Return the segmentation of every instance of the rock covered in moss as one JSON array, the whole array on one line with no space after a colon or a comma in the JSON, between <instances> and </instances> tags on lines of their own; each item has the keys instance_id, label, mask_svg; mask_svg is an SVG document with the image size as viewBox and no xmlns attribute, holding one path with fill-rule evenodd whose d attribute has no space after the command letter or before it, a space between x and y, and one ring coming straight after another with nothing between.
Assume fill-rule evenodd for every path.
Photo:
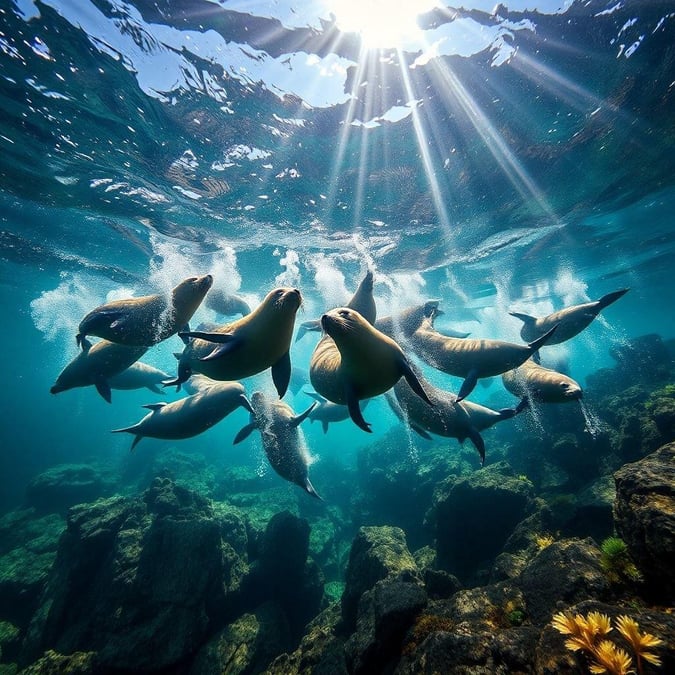
<instances>
[{"instance_id":1,"label":"rock covered in moss","mask_svg":"<svg viewBox=\"0 0 675 675\"><path fill-rule=\"evenodd\" d=\"M592 539L568 539L555 542L540 551L526 566L514 582L522 591L526 604L528 617L535 624L542 624L549 620L559 602L569 605L588 598L603 599L608 593L608 581L602 569L600 551Z\"/></svg>"},{"instance_id":2,"label":"rock covered in moss","mask_svg":"<svg viewBox=\"0 0 675 675\"><path fill-rule=\"evenodd\" d=\"M346 632L351 632L356 626L357 612L359 600L364 593L369 590L379 581L385 579L418 579L418 569L406 543L405 534L400 528L387 526L379 527L361 527L352 544L346 575L346 584L341 603L343 620Z\"/></svg>"},{"instance_id":3,"label":"rock covered in moss","mask_svg":"<svg viewBox=\"0 0 675 675\"><path fill-rule=\"evenodd\" d=\"M614 514L617 532L627 545L632 559L643 574L648 586L661 601L672 601L675 597L675 577L673 573L675 566L675 443L670 443L640 461L626 465L615 473L616 495Z\"/></svg>"},{"instance_id":4,"label":"rock covered in moss","mask_svg":"<svg viewBox=\"0 0 675 675\"><path fill-rule=\"evenodd\" d=\"M69 513L67 529L62 538L40 609L32 621L22 656L25 662L36 658L47 648L66 654L86 650L95 652L96 669L162 669L181 661L194 653L205 638L210 620L219 619L238 585L236 577L246 570L245 561L236 556L223 556L223 525L206 499L165 479L156 479L142 497L133 499L115 497L73 507Z\"/></svg>"},{"instance_id":5,"label":"rock covered in moss","mask_svg":"<svg viewBox=\"0 0 675 675\"><path fill-rule=\"evenodd\" d=\"M32 479L26 489L26 503L44 512L56 512L65 514L68 508L76 504L92 501L112 493L114 482L98 467L86 464L62 464L50 468Z\"/></svg>"},{"instance_id":6,"label":"rock covered in moss","mask_svg":"<svg viewBox=\"0 0 675 675\"><path fill-rule=\"evenodd\" d=\"M477 579L477 571L483 568L489 569L492 560L501 550L506 540L516 526L528 513L533 506L533 487L531 483L514 476L509 466L502 462L475 472L471 475L452 482L447 489L439 489L435 497L435 514L438 566L454 574L464 583L469 583Z\"/></svg>"},{"instance_id":7,"label":"rock covered in moss","mask_svg":"<svg viewBox=\"0 0 675 675\"><path fill-rule=\"evenodd\" d=\"M36 608L40 596L48 579L49 573L55 558L59 539L65 527L65 521L57 514L41 516L32 507L11 512L0 518L0 619L7 619L25 627Z\"/></svg>"},{"instance_id":8,"label":"rock covered in moss","mask_svg":"<svg viewBox=\"0 0 675 675\"><path fill-rule=\"evenodd\" d=\"M41 658L23 670L20 671L20 675L89 675L95 671L95 654L92 652L77 652L66 655L58 653L52 650L48 650Z\"/></svg>"},{"instance_id":9,"label":"rock covered in moss","mask_svg":"<svg viewBox=\"0 0 675 675\"><path fill-rule=\"evenodd\" d=\"M225 627L200 650L190 670L190 675L211 675L215 673L228 673L228 675L245 675L262 672L270 663L275 656L289 649L290 645L290 634L283 612L279 606L271 601L260 606L253 612L244 614Z\"/></svg>"}]
</instances>

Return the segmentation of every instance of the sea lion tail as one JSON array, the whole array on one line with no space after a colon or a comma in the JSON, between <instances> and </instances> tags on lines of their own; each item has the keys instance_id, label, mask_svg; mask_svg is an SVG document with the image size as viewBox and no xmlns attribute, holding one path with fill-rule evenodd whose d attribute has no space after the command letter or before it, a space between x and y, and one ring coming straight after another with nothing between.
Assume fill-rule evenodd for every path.
<instances>
[{"instance_id":1,"label":"sea lion tail","mask_svg":"<svg viewBox=\"0 0 675 675\"><path fill-rule=\"evenodd\" d=\"M475 427L470 427L468 435L469 439L471 440L479 454L480 458L481 466L482 468L484 466L485 458L485 446L483 438Z\"/></svg>"},{"instance_id":2,"label":"sea lion tail","mask_svg":"<svg viewBox=\"0 0 675 675\"><path fill-rule=\"evenodd\" d=\"M527 396L524 396L515 408L503 408L498 411L501 419L503 420L512 418L520 413L529 406L529 400Z\"/></svg>"},{"instance_id":3,"label":"sea lion tail","mask_svg":"<svg viewBox=\"0 0 675 675\"><path fill-rule=\"evenodd\" d=\"M608 293L598 300L599 309L601 310L605 308L617 300L630 290L626 288L620 290Z\"/></svg>"},{"instance_id":4,"label":"sea lion tail","mask_svg":"<svg viewBox=\"0 0 675 675\"><path fill-rule=\"evenodd\" d=\"M321 325L320 320L316 320L311 320L303 322L299 325L297 334L295 340L296 343L304 336L306 332L321 332Z\"/></svg>"},{"instance_id":5,"label":"sea lion tail","mask_svg":"<svg viewBox=\"0 0 675 675\"><path fill-rule=\"evenodd\" d=\"M111 433L119 433L126 432L130 433L135 434L134 439L130 448L130 451L133 451L138 443L143 439L143 435L135 433L139 425L136 424L129 427L117 429L112 430Z\"/></svg>"},{"instance_id":6,"label":"sea lion tail","mask_svg":"<svg viewBox=\"0 0 675 675\"><path fill-rule=\"evenodd\" d=\"M537 352L541 346L545 345L552 337L556 331L559 324L556 324L548 331L543 335L537 339L527 344L532 353Z\"/></svg>"}]
</instances>

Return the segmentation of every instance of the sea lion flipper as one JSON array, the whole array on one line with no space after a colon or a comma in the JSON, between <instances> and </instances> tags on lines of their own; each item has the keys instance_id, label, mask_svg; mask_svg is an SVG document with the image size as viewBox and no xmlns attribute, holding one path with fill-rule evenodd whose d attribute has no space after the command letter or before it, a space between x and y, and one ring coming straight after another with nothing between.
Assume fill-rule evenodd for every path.
<instances>
[{"instance_id":1,"label":"sea lion flipper","mask_svg":"<svg viewBox=\"0 0 675 675\"><path fill-rule=\"evenodd\" d=\"M130 452L134 452L133 451L138 443L142 440L143 436L141 435L136 435L134 439L130 448Z\"/></svg>"},{"instance_id":2,"label":"sea lion flipper","mask_svg":"<svg viewBox=\"0 0 675 675\"><path fill-rule=\"evenodd\" d=\"M182 331L178 333L179 337L196 338L219 344L225 344L230 342L236 337L231 333L223 333L197 330L195 331Z\"/></svg>"},{"instance_id":3,"label":"sea lion flipper","mask_svg":"<svg viewBox=\"0 0 675 675\"><path fill-rule=\"evenodd\" d=\"M461 386L456 400L457 403L463 400L472 392L476 385L478 380L478 371L473 367L468 373Z\"/></svg>"},{"instance_id":4,"label":"sea lion flipper","mask_svg":"<svg viewBox=\"0 0 675 675\"><path fill-rule=\"evenodd\" d=\"M94 384L99 394L109 403L111 403L111 390L110 386L104 378L100 377L95 380Z\"/></svg>"},{"instance_id":5,"label":"sea lion flipper","mask_svg":"<svg viewBox=\"0 0 675 675\"><path fill-rule=\"evenodd\" d=\"M428 432L421 427L416 424L410 424L411 428L419 435L423 438L427 440L432 440L432 438Z\"/></svg>"},{"instance_id":6,"label":"sea lion flipper","mask_svg":"<svg viewBox=\"0 0 675 675\"><path fill-rule=\"evenodd\" d=\"M354 423L366 432L371 433L371 425L364 420L359 405L359 400L354 389L347 385L345 388L345 395L349 414Z\"/></svg>"},{"instance_id":7,"label":"sea lion flipper","mask_svg":"<svg viewBox=\"0 0 675 675\"><path fill-rule=\"evenodd\" d=\"M246 425L238 432L233 441L233 445L235 445L246 439L252 432L257 426L255 422L251 422Z\"/></svg>"},{"instance_id":8,"label":"sea lion flipper","mask_svg":"<svg viewBox=\"0 0 675 675\"><path fill-rule=\"evenodd\" d=\"M328 430L329 426L329 424L327 420L322 420L322 429L324 434L326 434Z\"/></svg>"},{"instance_id":9,"label":"sea lion flipper","mask_svg":"<svg viewBox=\"0 0 675 675\"><path fill-rule=\"evenodd\" d=\"M218 346L207 355L198 359L201 361L210 361L223 356L226 354L230 354L234 351L241 345L241 340L234 338L229 341Z\"/></svg>"},{"instance_id":10,"label":"sea lion flipper","mask_svg":"<svg viewBox=\"0 0 675 675\"><path fill-rule=\"evenodd\" d=\"M254 413L254 411L249 400L248 399L245 394L241 394L240 397L240 405L250 412L250 413Z\"/></svg>"},{"instance_id":11,"label":"sea lion flipper","mask_svg":"<svg viewBox=\"0 0 675 675\"><path fill-rule=\"evenodd\" d=\"M518 404L515 409L515 414L519 414L527 408L529 407L530 403L529 397L527 395L523 396Z\"/></svg>"},{"instance_id":12,"label":"sea lion flipper","mask_svg":"<svg viewBox=\"0 0 675 675\"><path fill-rule=\"evenodd\" d=\"M400 367L403 375L413 391L428 404L433 406L433 404L427 395L417 377L413 371L408 361L403 357L400 362Z\"/></svg>"},{"instance_id":13,"label":"sea lion flipper","mask_svg":"<svg viewBox=\"0 0 675 675\"><path fill-rule=\"evenodd\" d=\"M287 390L291 374L291 364L289 351L288 351L274 364L273 364L271 369L273 382L280 398L283 398Z\"/></svg>"},{"instance_id":14,"label":"sea lion flipper","mask_svg":"<svg viewBox=\"0 0 675 675\"><path fill-rule=\"evenodd\" d=\"M536 322L536 317L527 314L516 312L509 312L510 315L521 320L525 325L530 325Z\"/></svg>"},{"instance_id":15,"label":"sea lion flipper","mask_svg":"<svg viewBox=\"0 0 675 675\"><path fill-rule=\"evenodd\" d=\"M303 390L303 393L308 396L314 399L318 402L321 403L326 401L326 399L321 395L316 392L312 391Z\"/></svg>"},{"instance_id":16,"label":"sea lion flipper","mask_svg":"<svg viewBox=\"0 0 675 675\"><path fill-rule=\"evenodd\" d=\"M389 391L384 393L384 395L387 402L390 408L399 420L405 422L405 416L403 411L400 405L395 396Z\"/></svg>"},{"instance_id":17,"label":"sea lion flipper","mask_svg":"<svg viewBox=\"0 0 675 675\"><path fill-rule=\"evenodd\" d=\"M308 477L305 480L305 485L303 486L306 492L312 496L322 501L324 500L321 497L316 491L310 481Z\"/></svg>"},{"instance_id":18,"label":"sea lion flipper","mask_svg":"<svg viewBox=\"0 0 675 675\"><path fill-rule=\"evenodd\" d=\"M545 345L551 338L556 331L559 324L555 324L552 328L543 335L537 339L532 342L528 343L528 347L532 350L532 354L538 351L540 347Z\"/></svg>"},{"instance_id":19,"label":"sea lion flipper","mask_svg":"<svg viewBox=\"0 0 675 675\"><path fill-rule=\"evenodd\" d=\"M470 427L468 435L469 439L471 440L479 454L480 455L481 467L484 466L485 458L485 446L483 438L475 427Z\"/></svg>"},{"instance_id":20,"label":"sea lion flipper","mask_svg":"<svg viewBox=\"0 0 675 675\"><path fill-rule=\"evenodd\" d=\"M314 402L302 413L292 418L289 423L291 427L296 427L304 421L308 416L317 404L318 403Z\"/></svg>"},{"instance_id":21,"label":"sea lion flipper","mask_svg":"<svg viewBox=\"0 0 675 675\"><path fill-rule=\"evenodd\" d=\"M165 402L159 402L157 403L146 404L142 406L140 407L142 407L150 410L154 412L155 412L162 409L163 407L167 405L167 403Z\"/></svg>"},{"instance_id":22,"label":"sea lion flipper","mask_svg":"<svg viewBox=\"0 0 675 675\"><path fill-rule=\"evenodd\" d=\"M147 388L154 393L158 394L162 394L164 392L155 385L157 384L150 384L146 386L148 387Z\"/></svg>"},{"instance_id":23,"label":"sea lion flipper","mask_svg":"<svg viewBox=\"0 0 675 675\"><path fill-rule=\"evenodd\" d=\"M534 352L533 353L531 357L534 363L538 364L536 365L541 365L541 359L539 351L538 350Z\"/></svg>"},{"instance_id":24,"label":"sea lion flipper","mask_svg":"<svg viewBox=\"0 0 675 675\"><path fill-rule=\"evenodd\" d=\"M320 320L316 319L317 320L312 320L306 321L300 324L298 330L295 340L295 342L299 341L303 337L306 332L314 332L321 331L321 325Z\"/></svg>"}]
</instances>

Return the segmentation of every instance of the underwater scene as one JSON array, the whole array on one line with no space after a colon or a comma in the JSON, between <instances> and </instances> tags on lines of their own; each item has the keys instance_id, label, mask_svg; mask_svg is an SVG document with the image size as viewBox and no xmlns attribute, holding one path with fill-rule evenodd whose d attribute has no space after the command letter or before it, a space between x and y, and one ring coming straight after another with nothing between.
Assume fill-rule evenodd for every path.
<instances>
[{"instance_id":1,"label":"underwater scene","mask_svg":"<svg viewBox=\"0 0 675 675\"><path fill-rule=\"evenodd\" d=\"M0 463L0 674L178 675L675 674L675 2L662 0L406 0L3 0L0 4L0 304L3 313Z\"/></svg>"}]
</instances>

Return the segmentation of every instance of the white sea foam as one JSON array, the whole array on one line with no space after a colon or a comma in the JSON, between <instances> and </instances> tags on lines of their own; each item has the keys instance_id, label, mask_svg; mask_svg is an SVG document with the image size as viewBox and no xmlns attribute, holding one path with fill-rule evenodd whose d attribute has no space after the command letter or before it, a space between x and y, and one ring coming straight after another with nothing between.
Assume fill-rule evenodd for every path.
<instances>
[{"instance_id":1,"label":"white sea foam","mask_svg":"<svg viewBox=\"0 0 675 675\"><path fill-rule=\"evenodd\" d=\"M314 271L314 280L315 286L321 297L321 306L320 311L334 307L343 306L348 302L351 295L346 286L344 274L337 268L335 258L327 256L323 253L319 253L307 259L306 265Z\"/></svg>"},{"instance_id":2,"label":"white sea foam","mask_svg":"<svg viewBox=\"0 0 675 675\"><path fill-rule=\"evenodd\" d=\"M298 288L301 283L301 277L299 264L300 260L297 252L289 248L283 256L279 250L275 250L274 254L280 257L279 263L285 270L275 277L275 282L278 286L293 287Z\"/></svg>"}]
</instances>

